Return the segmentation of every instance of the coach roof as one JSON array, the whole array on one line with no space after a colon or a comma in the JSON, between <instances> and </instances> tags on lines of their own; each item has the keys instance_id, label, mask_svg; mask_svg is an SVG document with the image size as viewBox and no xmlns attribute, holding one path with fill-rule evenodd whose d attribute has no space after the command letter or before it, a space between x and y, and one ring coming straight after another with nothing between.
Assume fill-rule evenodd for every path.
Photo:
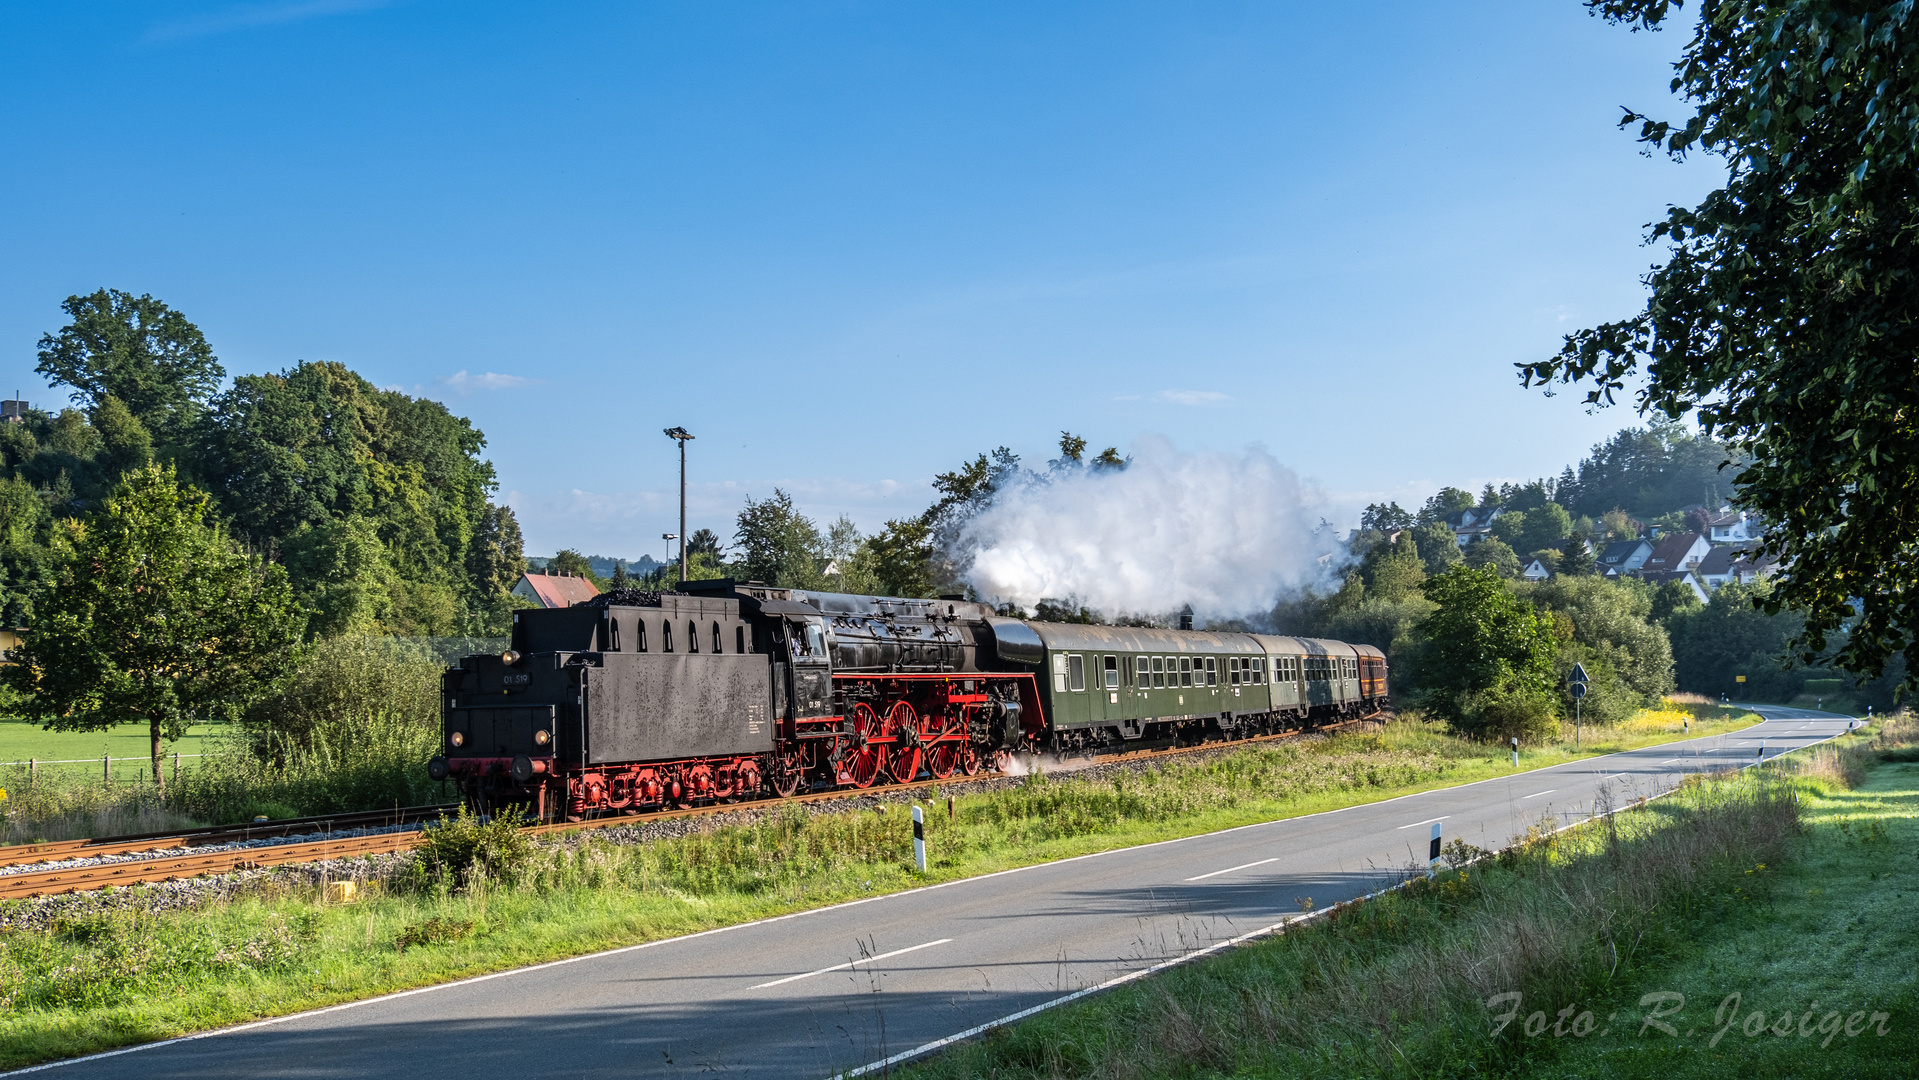
<instances>
[{"instance_id":1,"label":"coach roof","mask_svg":"<svg viewBox=\"0 0 1919 1080\"><path fill-rule=\"evenodd\" d=\"M1049 650L1058 651L1157 653L1225 653L1258 655L1263 651L1249 634L1202 631L1186 631L1145 627L1121 627L1063 623L1028 622L1029 626L1038 634Z\"/></svg>"}]
</instances>

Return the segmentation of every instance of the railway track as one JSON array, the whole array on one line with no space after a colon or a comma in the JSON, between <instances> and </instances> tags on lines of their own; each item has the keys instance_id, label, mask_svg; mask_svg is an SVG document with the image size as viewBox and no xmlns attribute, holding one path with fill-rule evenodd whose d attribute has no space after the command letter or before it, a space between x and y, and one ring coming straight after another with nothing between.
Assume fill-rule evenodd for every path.
<instances>
[{"instance_id":1,"label":"railway track","mask_svg":"<svg viewBox=\"0 0 1919 1080\"><path fill-rule=\"evenodd\" d=\"M418 823L458 809L456 803L351 813L107 837L0 847L0 868L73 859L134 853L179 847L189 848L349 829Z\"/></svg>"},{"instance_id":2,"label":"railway track","mask_svg":"<svg viewBox=\"0 0 1919 1080\"><path fill-rule=\"evenodd\" d=\"M13 899L150 883L272 866L409 850L423 842L418 829L364 836L326 839L0 875L0 899ZM287 836L324 829L419 823L459 809L451 804L277 822L0 848L0 867ZM533 835L548 835L728 813L775 800L754 800L531 826L525 830ZM1291 731L1236 740L1069 758L1065 762L1098 765L1166 757L1285 740L1310 732ZM973 777L959 776L858 789L838 788L796 795L778 803L811 803L884 795L1000 777L1003 773L985 772ZM1379 718L1379 713L1312 729L1310 733L1334 732Z\"/></svg>"}]
</instances>

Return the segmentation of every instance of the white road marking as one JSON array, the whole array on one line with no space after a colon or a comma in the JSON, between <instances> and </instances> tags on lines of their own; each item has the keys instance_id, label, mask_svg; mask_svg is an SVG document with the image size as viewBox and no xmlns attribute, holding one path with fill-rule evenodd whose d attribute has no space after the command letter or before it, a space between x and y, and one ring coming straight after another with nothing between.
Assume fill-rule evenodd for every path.
<instances>
[{"instance_id":1,"label":"white road marking","mask_svg":"<svg viewBox=\"0 0 1919 1080\"><path fill-rule=\"evenodd\" d=\"M1546 789L1546 790L1534 793L1530 795L1523 797L1523 799L1528 799L1552 793L1558 789Z\"/></svg>"},{"instance_id":2,"label":"white road marking","mask_svg":"<svg viewBox=\"0 0 1919 1080\"><path fill-rule=\"evenodd\" d=\"M769 988L831 972L848 969L863 964L871 963L934 946L947 943L953 940L949 938L938 940L824 968L813 971L768 982L749 988L755 990Z\"/></svg>"},{"instance_id":3,"label":"white road marking","mask_svg":"<svg viewBox=\"0 0 1919 1080\"><path fill-rule=\"evenodd\" d=\"M1183 879L1188 882L1198 881L1273 862L1278 861L1278 857L1274 857L1197 876Z\"/></svg>"},{"instance_id":4,"label":"white road marking","mask_svg":"<svg viewBox=\"0 0 1919 1080\"><path fill-rule=\"evenodd\" d=\"M1673 759L1668 759L1659 763L1661 765L1669 764L1675 762L1689 760L1686 758L1671 758Z\"/></svg>"},{"instance_id":5,"label":"white road marking","mask_svg":"<svg viewBox=\"0 0 1919 1080\"><path fill-rule=\"evenodd\" d=\"M1398 827L1397 828L1402 830L1445 820L1452 815L1445 815L1443 816L1412 823Z\"/></svg>"}]
</instances>

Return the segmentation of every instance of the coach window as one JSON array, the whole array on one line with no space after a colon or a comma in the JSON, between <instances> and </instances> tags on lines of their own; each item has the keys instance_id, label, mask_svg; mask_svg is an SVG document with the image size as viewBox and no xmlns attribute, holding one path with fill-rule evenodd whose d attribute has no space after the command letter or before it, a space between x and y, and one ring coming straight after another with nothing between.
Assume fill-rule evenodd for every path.
<instances>
[{"instance_id":1,"label":"coach window","mask_svg":"<svg viewBox=\"0 0 1919 1080\"><path fill-rule=\"evenodd\" d=\"M1206 683L1209 687L1218 685L1217 661L1215 657L1208 657L1205 659L1206 673Z\"/></svg>"},{"instance_id":2,"label":"coach window","mask_svg":"<svg viewBox=\"0 0 1919 1080\"><path fill-rule=\"evenodd\" d=\"M1182 686L1193 686L1192 667L1192 661L1190 657L1181 657L1179 661L1180 675L1180 682Z\"/></svg>"},{"instance_id":3,"label":"coach window","mask_svg":"<svg viewBox=\"0 0 1919 1080\"><path fill-rule=\"evenodd\" d=\"M1055 693L1062 693L1067 691L1067 657L1063 654L1054 653L1052 657L1053 688Z\"/></svg>"},{"instance_id":4,"label":"coach window","mask_svg":"<svg viewBox=\"0 0 1919 1080\"><path fill-rule=\"evenodd\" d=\"M1085 657L1080 654L1071 654L1068 658L1068 667L1069 689L1074 692L1081 692L1086 689L1085 672Z\"/></svg>"},{"instance_id":5,"label":"coach window","mask_svg":"<svg viewBox=\"0 0 1919 1080\"><path fill-rule=\"evenodd\" d=\"M670 653L674 651L670 621L662 619L662 651L666 653Z\"/></svg>"},{"instance_id":6,"label":"coach window","mask_svg":"<svg viewBox=\"0 0 1919 1080\"><path fill-rule=\"evenodd\" d=\"M1252 660L1253 672L1253 680L1256 684L1265 682L1264 677L1263 668L1265 662L1263 658L1257 658Z\"/></svg>"},{"instance_id":7,"label":"coach window","mask_svg":"<svg viewBox=\"0 0 1919 1080\"><path fill-rule=\"evenodd\" d=\"M1104 685L1106 689L1117 689L1120 684L1120 676L1118 668L1118 657L1109 655L1103 657Z\"/></svg>"},{"instance_id":8,"label":"coach window","mask_svg":"<svg viewBox=\"0 0 1919 1080\"><path fill-rule=\"evenodd\" d=\"M1156 688L1165 686L1164 665L1164 659L1160 657L1151 657L1151 664L1152 672L1151 685Z\"/></svg>"}]
</instances>

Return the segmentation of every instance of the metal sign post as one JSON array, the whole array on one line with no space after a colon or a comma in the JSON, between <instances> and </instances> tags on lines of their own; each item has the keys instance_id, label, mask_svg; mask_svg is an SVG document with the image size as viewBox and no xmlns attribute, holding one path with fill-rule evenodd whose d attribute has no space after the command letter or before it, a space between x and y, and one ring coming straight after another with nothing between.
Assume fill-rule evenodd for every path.
<instances>
[{"instance_id":1,"label":"metal sign post","mask_svg":"<svg viewBox=\"0 0 1919 1080\"><path fill-rule=\"evenodd\" d=\"M1576 663L1570 678L1570 691L1575 703L1575 752L1580 752L1582 743L1581 726L1583 699L1587 692L1589 677L1582 664Z\"/></svg>"}]
</instances>

